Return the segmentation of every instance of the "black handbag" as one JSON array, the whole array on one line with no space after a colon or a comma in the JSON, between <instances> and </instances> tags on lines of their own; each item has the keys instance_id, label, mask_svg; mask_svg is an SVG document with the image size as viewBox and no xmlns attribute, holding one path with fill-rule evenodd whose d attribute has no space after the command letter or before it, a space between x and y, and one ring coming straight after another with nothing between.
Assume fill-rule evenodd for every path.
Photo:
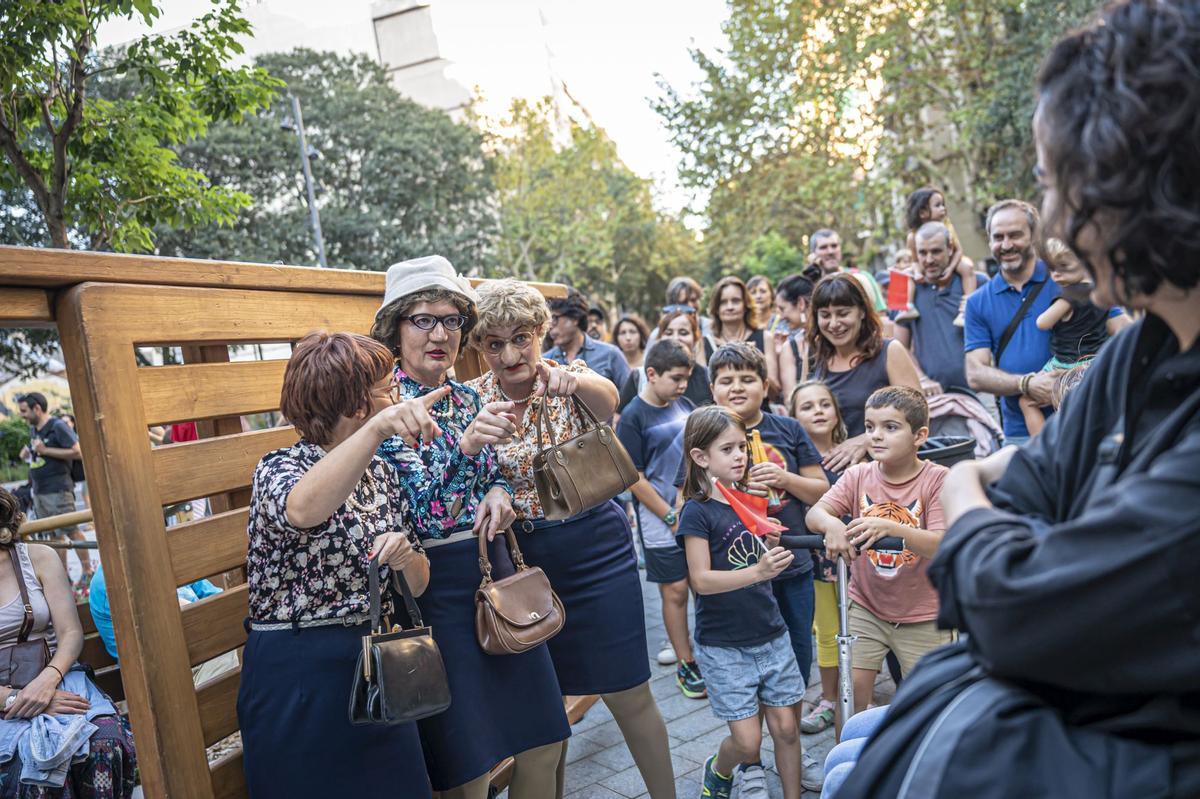
<instances>
[{"instance_id":1,"label":"black handbag","mask_svg":"<svg viewBox=\"0 0 1200 799\"><path fill-rule=\"evenodd\" d=\"M438 714L450 706L451 700L447 677L440 651L432 636L431 628L424 626L420 613L406 580L400 571L392 569L393 586L400 588L411 626L407 629L392 624L389 631L381 612L378 565L372 560L368 566L370 603L371 633L362 637L362 649L358 658L349 704L350 724L381 724L390 725L414 721Z\"/></svg>"}]
</instances>

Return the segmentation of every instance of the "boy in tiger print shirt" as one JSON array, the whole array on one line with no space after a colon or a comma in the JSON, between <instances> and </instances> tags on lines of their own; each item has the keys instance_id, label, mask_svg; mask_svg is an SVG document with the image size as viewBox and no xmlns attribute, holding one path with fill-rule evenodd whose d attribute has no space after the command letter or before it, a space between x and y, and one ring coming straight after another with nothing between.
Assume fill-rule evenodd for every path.
<instances>
[{"instance_id":1,"label":"boy in tiger print shirt","mask_svg":"<svg viewBox=\"0 0 1200 799\"><path fill-rule=\"evenodd\" d=\"M852 660L855 690L855 713L865 709L871 700L875 678L889 649L897 655L905 675L925 653L952 640L954 633L936 629L937 596L926 576L927 563L936 553L945 528L939 494L948 469L917 457L918 449L928 436L928 405L919 390L894 385L874 392L866 403L866 427L872 461L851 466L807 514L808 529L824 535L829 557L843 556L854 562L849 589L849 627L856 640ZM870 545L884 536L904 539L904 550L871 550ZM854 517L848 525L840 520L846 515Z\"/></svg>"}]
</instances>

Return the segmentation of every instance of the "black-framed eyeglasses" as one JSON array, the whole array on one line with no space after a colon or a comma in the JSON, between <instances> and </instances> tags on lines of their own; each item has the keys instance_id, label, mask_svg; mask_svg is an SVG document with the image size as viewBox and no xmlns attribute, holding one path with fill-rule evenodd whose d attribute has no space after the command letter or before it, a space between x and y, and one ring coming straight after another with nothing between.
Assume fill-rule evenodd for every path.
<instances>
[{"instance_id":1,"label":"black-framed eyeglasses","mask_svg":"<svg viewBox=\"0 0 1200 799\"><path fill-rule=\"evenodd\" d=\"M684 313L692 314L696 313L696 309L689 305L679 304L665 305L661 309L661 313L665 314L681 312Z\"/></svg>"},{"instance_id":2,"label":"black-framed eyeglasses","mask_svg":"<svg viewBox=\"0 0 1200 799\"><path fill-rule=\"evenodd\" d=\"M439 322L448 331L459 331L466 323L469 317L459 314L453 314L442 316L438 316L430 314L413 314L399 317L403 320L409 321L417 328L424 331L431 331Z\"/></svg>"}]
</instances>

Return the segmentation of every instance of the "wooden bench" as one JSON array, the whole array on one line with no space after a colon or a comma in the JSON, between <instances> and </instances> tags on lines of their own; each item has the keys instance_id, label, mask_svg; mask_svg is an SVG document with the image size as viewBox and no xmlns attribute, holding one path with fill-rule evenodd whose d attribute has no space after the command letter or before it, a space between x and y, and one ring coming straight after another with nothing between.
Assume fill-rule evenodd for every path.
<instances>
[{"instance_id":1,"label":"wooden bench","mask_svg":"<svg viewBox=\"0 0 1200 799\"><path fill-rule=\"evenodd\" d=\"M277 409L286 360L230 361L230 346L294 341L314 329L367 333L384 291L384 274L9 247L0 247L0 326L58 325L69 378L101 556L104 564L121 663L119 669L105 651L85 606L81 606L86 636L83 659L97 668L101 687L128 702L146 796L214 798L245 796L240 748L209 767L205 748L236 733L237 669L194 688L190 667L243 646L248 587L233 584L220 594L181 608L175 597L176 586L240 570L244 564L251 471L265 452L292 444L298 436L290 426L243 432L241 416ZM151 448L147 426L196 420L201 440ZM163 519L164 506L208 496L214 515L166 528ZM138 366L136 347L182 347L183 365ZM480 363L467 352L456 366L460 379L479 374ZM569 702L575 721L594 698ZM549 296L562 296L563 286L538 286Z\"/></svg>"}]
</instances>

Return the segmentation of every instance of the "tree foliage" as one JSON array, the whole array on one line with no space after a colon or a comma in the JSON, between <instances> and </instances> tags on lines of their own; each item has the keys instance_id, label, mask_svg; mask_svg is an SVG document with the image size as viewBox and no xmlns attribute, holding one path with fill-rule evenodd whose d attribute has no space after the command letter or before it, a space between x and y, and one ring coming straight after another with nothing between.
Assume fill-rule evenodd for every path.
<instances>
[{"instance_id":1,"label":"tree foliage","mask_svg":"<svg viewBox=\"0 0 1200 799\"><path fill-rule=\"evenodd\" d=\"M557 281L576 286L607 305L646 312L659 305L668 280L676 274L693 274L701 258L695 237L679 220L654 209L649 183L632 172L619 158L614 143L595 124L571 121L565 131L559 132L549 99L534 103L516 100L488 144L494 160L500 226L493 274L510 275L530 280Z\"/></svg>"},{"instance_id":2,"label":"tree foliage","mask_svg":"<svg viewBox=\"0 0 1200 799\"><path fill-rule=\"evenodd\" d=\"M320 154L311 163L329 265L379 270L398 260L436 252L444 255L463 271L477 270L487 258L494 225L489 165L483 156L480 134L439 111L424 108L396 93L383 67L363 55L345 56L301 49L261 56L256 65L281 81L300 101L308 144ZM316 263L296 134L280 125L291 120L290 98L282 92L266 112L241 124L215 124L205 136L181 147L180 162L207 175L214 184L249 195L254 201L238 213L231 226L184 229L160 226L159 245L161 254L295 264Z\"/></svg>"},{"instance_id":3,"label":"tree foliage","mask_svg":"<svg viewBox=\"0 0 1200 799\"><path fill-rule=\"evenodd\" d=\"M661 93L653 102L684 157L679 170L684 184L709 192L707 242L716 261L741 259L758 236L773 230L798 246L816 226L838 227L849 249L867 257L904 235L899 205L907 191L927 182L948 187L967 200L967 208L951 208L960 225L976 224L987 204L1004 194L1031 198L1033 76L1051 42L1095 7L1091 0L844 0L729 0L729 17L724 25L729 47L721 53L692 52L704 78L684 91L660 81Z\"/></svg>"},{"instance_id":4,"label":"tree foliage","mask_svg":"<svg viewBox=\"0 0 1200 799\"><path fill-rule=\"evenodd\" d=\"M181 226L226 222L249 198L227 188L210 185L203 174L179 165L172 147L202 134L213 120L237 120L265 104L277 85L263 70L230 65L242 48L237 39L251 31L236 0L221 1L189 27L171 35L144 35L122 51L101 58L94 48L97 28L108 19L137 16L149 23L160 13L153 0L7 0L0 7L0 149L6 156L0 164L0 191L18 201L30 199L52 246L84 245L93 250L144 251L152 248L152 225L164 221ZM116 101L90 91L98 76L108 73L137 80L137 91ZM16 232L27 240L35 230L24 223Z\"/></svg>"}]
</instances>

